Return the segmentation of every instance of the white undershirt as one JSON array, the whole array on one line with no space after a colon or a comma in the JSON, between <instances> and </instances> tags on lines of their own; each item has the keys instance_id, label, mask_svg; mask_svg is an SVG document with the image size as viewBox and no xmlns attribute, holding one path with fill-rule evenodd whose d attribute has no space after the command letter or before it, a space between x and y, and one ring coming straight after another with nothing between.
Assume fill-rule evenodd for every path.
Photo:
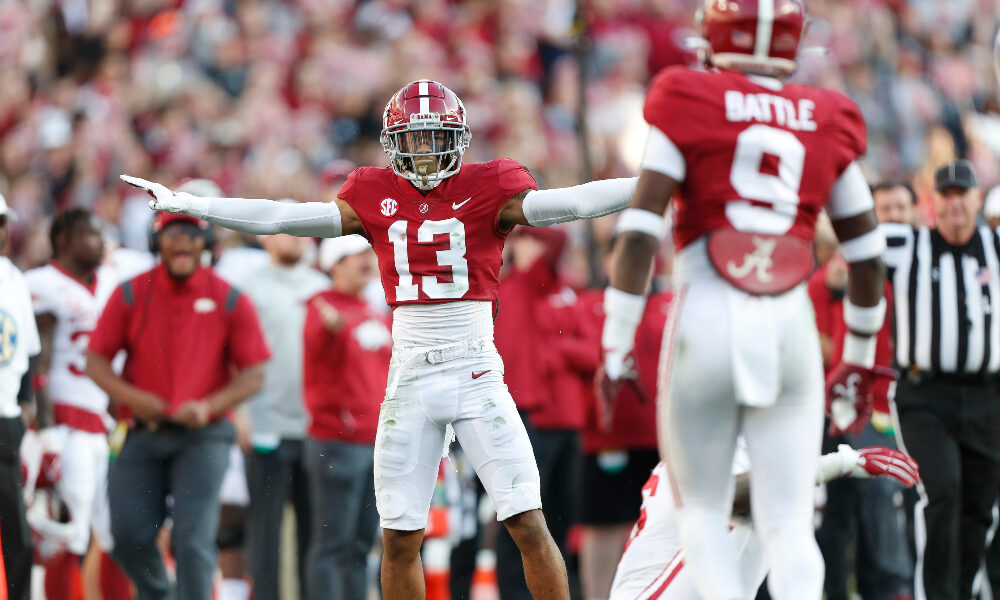
<instances>
[{"instance_id":1,"label":"white undershirt","mask_svg":"<svg viewBox=\"0 0 1000 600\"><path fill-rule=\"evenodd\" d=\"M392 331L393 342L395 348L434 346L482 338L493 340L493 302L465 300L430 304L414 304L402 305L394 309Z\"/></svg>"}]
</instances>

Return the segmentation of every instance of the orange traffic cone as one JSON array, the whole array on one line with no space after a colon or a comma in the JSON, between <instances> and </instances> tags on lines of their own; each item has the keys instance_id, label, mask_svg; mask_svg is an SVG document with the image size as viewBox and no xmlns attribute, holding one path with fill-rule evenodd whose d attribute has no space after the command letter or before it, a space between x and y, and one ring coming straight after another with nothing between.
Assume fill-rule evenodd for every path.
<instances>
[{"instance_id":1,"label":"orange traffic cone","mask_svg":"<svg viewBox=\"0 0 1000 600\"><path fill-rule=\"evenodd\" d=\"M447 540L439 538L425 540L423 548L423 561L426 591L426 600L450 600L450 557L451 549L450 544Z\"/></svg>"},{"instance_id":2,"label":"orange traffic cone","mask_svg":"<svg viewBox=\"0 0 1000 600\"><path fill-rule=\"evenodd\" d=\"M499 595L496 571L496 556L494 551L487 549L483 549L478 552L476 559L476 567L474 572L470 594L470 600L499 600Z\"/></svg>"},{"instance_id":3,"label":"orange traffic cone","mask_svg":"<svg viewBox=\"0 0 1000 600\"><path fill-rule=\"evenodd\" d=\"M8 600L8 595L6 577L6 570L4 562L2 553L0 553L0 600ZM2 545L1 541L0 545Z\"/></svg>"}]
</instances>

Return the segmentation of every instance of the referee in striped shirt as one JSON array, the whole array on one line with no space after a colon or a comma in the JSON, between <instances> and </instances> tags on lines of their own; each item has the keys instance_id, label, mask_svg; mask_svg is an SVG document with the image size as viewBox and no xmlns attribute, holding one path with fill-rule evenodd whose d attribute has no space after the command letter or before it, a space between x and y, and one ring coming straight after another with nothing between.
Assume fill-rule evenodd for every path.
<instances>
[{"instance_id":1,"label":"referee in striped shirt","mask_svg":"<svg viewBox=\"0 0 1000 600\"><path fill-rule=\"evenodd\" d=\"M938 225L934 229L893 223L880 225L889 243L885 257L895 298L895 361L901 372L895 399L902 446L920 465L922 484L915 515L917 552L915 600L965 600L972 597L973 579L982 559L986 534L992 519L991 512L1000 484L1000 399L995 381L1000 368L1000 239L995 231L977 221L983 198L972 164L961 159L936 170L934 206Z\"/></svg>"}]
</instances>

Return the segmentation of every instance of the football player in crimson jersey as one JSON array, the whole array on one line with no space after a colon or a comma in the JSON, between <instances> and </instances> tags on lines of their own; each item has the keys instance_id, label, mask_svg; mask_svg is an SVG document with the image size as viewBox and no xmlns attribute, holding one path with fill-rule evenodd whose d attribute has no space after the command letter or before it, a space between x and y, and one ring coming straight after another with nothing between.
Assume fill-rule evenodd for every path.
<instances>
[{"instance_id":1,"label":"football player in crimson jersey","mask_svg":"<svg viewBox=\"0 0 1000 600\"><path fill-rule=\"evenodd\" d=\"M665 228L662 216L673 198L675 302L665 338L658 416L660 447L678 509L680 536L699 593L707 600L733 600L746 597L735 546L728 534L731 491L730 467L738 434L744 434L755 470L750 474L754 522L773 563L768 585L775 600L817 600L822 594L823 565L812 529L812 487L823 427L823 371L816 328L804 282L812 266L810 245L816 218L824 206L831 218L851 274L844 312L847 327L842 362L829 374L831 408L838 427L863 425L870 407L876 334L884 319L882 252L886 242L877 228L871 195L856 159L865 152L867 131L857 106L840 93L783 81L792 74L805 18L801 0L705 0L702 12L707 70L671 66L658 74L648 89L643 115L651 127L632 207L620 216L615 269L605 299L604 368L608 378L620 378L642 310L649 267Z\"/></svg>"},{"instance_id":2,"label":"football player in crimson jersey","mask_svg":"<svg viewBox=\"0 0 1000 600\"><path fill-rule=\"evenodd\" d=\"M363 167L353 171L331 202L287 204L265 200L198 198L137 178L122 176L125 181L151 193L151 209L190 214L220 225L250 233L331 237L355 233L365 236L375 249L387 301L393 308L393 351L386 394L381 408L375 448L375 493L384 539L382 587L385 598L422 598L425 594L419 551L442 450L453 429L522 554L528 586L535 599L569 598L565 566L541 515L538 472L528 437L503 380L503 365L493 343L493 319L504 240L516 225L540 226L609 214L627 207L634 190L635 179L595 181L568 188L540 191L526 168L510 158L463 165L462 158L471 138L464 106L452 91L435 81L421 80L409 83L392 96L385 109L381 139L392 168Z\"/></svg>"},{"instance_id":3,"label":"football player in crimson jersey","mask_svg":"<svg viewBox=\"0 0 1000 600\"><path fill-rule=\"evenodd\" d=\"M668 474L664 462L659 462L642 489L642 507L618 565L609 600L699 600L689 568L684 567L687 558L679 543L677 515ZM846 445L840 445L837 451L820 457L815 483L820 485L838 477L851 477L865 479L876 477L893 478L909 488L919 482L918 466L912 458L892 449L876 446L856 450ZM741 598L753 598L768 572L770 565L760 539L747 512L749 505L747 475L750 465L745 446L738 447L732 469L736 488L729 537L738 548L739 569L746 587Z\"/></svg>"}]
</instances>

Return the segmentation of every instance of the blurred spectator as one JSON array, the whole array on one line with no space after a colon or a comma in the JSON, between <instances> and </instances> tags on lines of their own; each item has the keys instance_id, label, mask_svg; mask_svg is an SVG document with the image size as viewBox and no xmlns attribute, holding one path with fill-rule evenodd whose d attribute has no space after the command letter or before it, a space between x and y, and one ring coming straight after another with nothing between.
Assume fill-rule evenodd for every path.
<instances>
[{"instance_id":1,"label":"blurred spectator","mask_svg":"<svg viewBox=\"0 0 1000 600\"><path fill-rule=\"evenodd\" d=\"M172 495L172 553L176 563L176 597L195 600L212 598L212 575L216 565L216 536L219 520L219 490L235 434L228 412L261 388L268 351L252 302L200 264L208 224L182 215L159 214L154 224L153 241L162 261L157 267L124 283L112 294L90 340L86 372L118 403L121 412L132 424L125 443L109 471L109 497L115 546L113 556L134 583L141 598L162 599L173 597L163 560L154 542L166 516L166 496ZM128 354L121 376L113 372L110 360L122 349Z\"/></svg>"},{"instance_id":2,"label":"blurred spectator","mask_svg":"<svg viewBox=\"0 0 1000 600\"><path fill-rule=\"evenodd\" d=\"M583 527L581 554L581 578L585 599L609 598L615 570L631 528L640 517L641 489L659 460L656 432L656 389L661 342L672 294L653 291L650 295L635 340L638 382L644 392L641 397L631 385L622 386L611 407L611 415L604 415L593 392L594 370L590 371L584 380L587 385L586 423L583 432L583 466L581 496L581 520ZM602 287L581 293L579 316L587 330L595 368L600 358L600 338L604 320Z\"/></svg>"},{"instance_id":3,"label":"blurred spectator","mask_svg":"<svg viewBox=\"0 0 1000 600\"><path fill-rule=\"evenodd\" d=\"M312 506L313 532L307 566L307 587L309 600L345 600L366 597L367 559L379 527L374 488L374 447L380 407L389 370L392 340L389 315L369 305L364 296L365 287L377 275L377 264L371 246L362 236L353 235L323 240L319 254L321 269L331 275L333 287L308 301L305 323L305 402L311 418L305 452Z\"/></svg>"},{"instance_id":4,"label":"blurred spectator","mask_svg":"<svg viewBox=\"0 0 1000 600\"><path fill-rule=\"evenodd\" d=\"M912 187L904 182L889 181L878 183L872 187L872 193L877 220L881 223L900 223L918 226L916 209L917 203L917 197ZM1000 205L997 210L1000 212Z\"/></svg>"},{"instance_id":5,"label":"blurred spectator","mask_svg":"<svg viewBox=\"0 0 1000 600\"><path fill-rule=\"evenodd\" d=\"M26 599L31 596L32 535L25 518L25 506L22 491L22 472L19 451L27 419L22 417L22 405L32 399L29 364L41 350L28 286L21 272L5 257L0 256L0 283L5 291L0 296L0 413L0 523L3 565L6 579L6 590L0 590L0 594L11 598ZM8 221L16 217L0 194L0 252L4 251L8 238ZM51 416L43 413L40 417L39 426L51 426Z\"/></svg>"},{"instance_id":6,"label":"blurred spectator","mask_svg":"<svg viewBox=\"0 0 1000 600\"><path fill-rule=\"evenodd\" d=\"M304 573L310 532L309 493L304 457L304 443L308 422L303 399L303 331L307 300L329 285L329 280L302 261L311 240L285 235L263 237L261 243L270 256L270 264L247 273L235 283L255 303L265 336L274 356L268 361L264 387L244 405L249 422L249 446L246 450L247 474L250 496L248 516L248 550L254 597L260 600L278 599L280 532L286 502L291 501L295 510L300 590L305 591Z\"/></svg>"},{"instance_id":7,"label":"blurred spectator","mask_svg":"<svg viewBox=\"0 0 1000 600\"><path fill-rule=\"evenodd\" d=\"M983 215L991 229L997 229L1000 225L1000 186L996 186L990 190L985 199L983 209Z\"/></svg>"}]
</instances>

